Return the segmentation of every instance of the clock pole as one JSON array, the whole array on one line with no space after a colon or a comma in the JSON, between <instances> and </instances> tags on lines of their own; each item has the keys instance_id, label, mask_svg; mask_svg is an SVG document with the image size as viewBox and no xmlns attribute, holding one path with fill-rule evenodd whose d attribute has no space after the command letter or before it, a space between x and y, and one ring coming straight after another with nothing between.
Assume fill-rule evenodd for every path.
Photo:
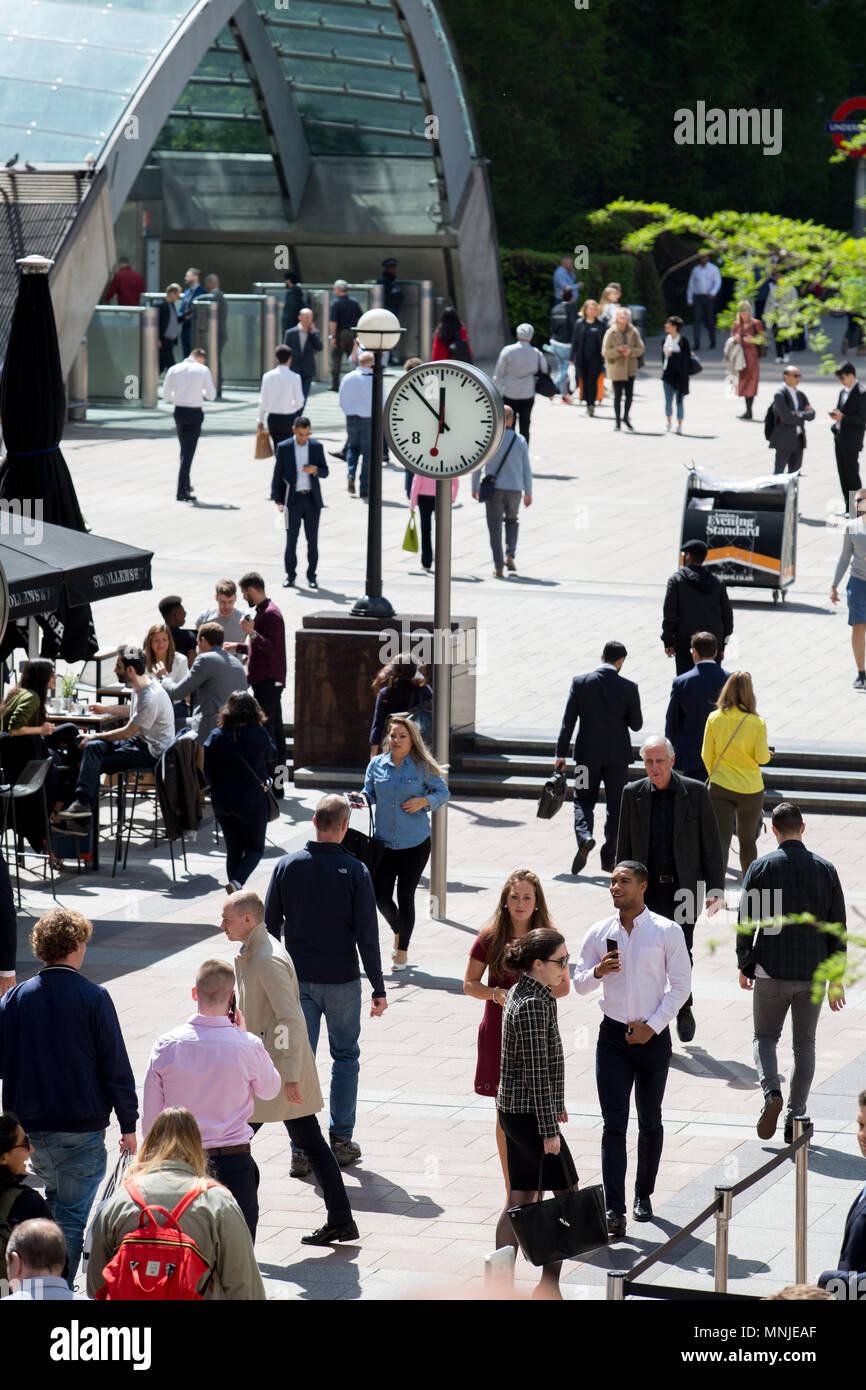
<instances>
[{"instance_id":1,"label":"clock pole","mask_svg":"<svg viewBox=\"0 0 866 1390\"><path fill-rule=\"evenodd\" d=\"M394 349L404 331L395 315L384 309L371 309L363 315L354 331L360 345L374 353L371 407L371 440L369 474L366 575L365 594L354 603L351 615L387 619L394 618L394 606L382 595L382 562L381 558L382 512L383 396L383 351Z\"/></svg>"},{"instance_id":2,"label":"clock pole","mask_svg":"<svg viewBox=\"0 0 866 1390\"><path fill-rule=\"evenodd\" d=\"M450 762L451 689L453 642L451 627L451 556L452 521L452 483L450 478L439 478L436 482L435 515L434 640L434 698L433 717L434 757L439 764ZM430 914L433 920L445 920L447 908L447 826L448 806L447 802L432 814L431 823Z\"/></svg>"}]
</instances>

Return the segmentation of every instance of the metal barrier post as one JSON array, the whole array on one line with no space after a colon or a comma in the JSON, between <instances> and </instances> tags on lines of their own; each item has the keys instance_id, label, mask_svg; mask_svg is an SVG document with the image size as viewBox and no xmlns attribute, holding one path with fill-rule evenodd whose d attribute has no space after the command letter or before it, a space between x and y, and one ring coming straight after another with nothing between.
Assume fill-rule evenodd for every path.
<instances>
[{"instance_id":1,"label":"metal barrier post","mask_svg":"<svg viewBox=\"0 0 866 1390\"><path fill-rule=\"evenodd\" d=\"M207 364L210 369L214 381L219 391L219 306L215 299L207 305Z\"/></svg>"},{"instance_id":2,"label":"metal barrier post","mask_svg":"<svg viewBox=\"0 0 866 1390\"><path fill-rule=\"evenodd\" d=\"M807 1281L806 1267L807 1263L807 1191L808 1169L808 1141L796 1151L795 1158L795 1283L804 1285ZM810 1122L807 1117L794 1117L793 1129L795 1140L799 1139L805 1132Z\"/></svg>"},{"instance_id":3,"label":"metal barrier post","mask_svg":"<svg viewBox=\"0 0 866 1390\"><path fill-rule=\"evenodd\" d=\"M330 336L330 292L319 290L311 290L309 294L310 305L314 315L314 326L321 338L322 350L316 357L317 364L316 381L321 382L331 381L332 351Z\"/></svg>"},{"instance_id":4,"label":"metal barrier post","mask_svg":"<svg viewBox=\"0 0 866 1390\"><path fill-rule=\"evenodd\" d=\"M606 1278L606 1301L625 1301L624 1285L627 1277L627 1272L623 1271L608 1271Z\"/></svg>"},{"instance_id":5,"label":"metal barrier post","mask_svg":"<svg viewBox=\"0 0 866 1390\"><path fill-rule=\"evenodd\" d=\"M727 1293L728 1269L728 1249L729 1225L732 1214L732 1193L730 1187L715 1186L716 1200L721 1203L716 1213L716 1231L714 1277L714 1288L716 1292Z\"/></svg>"},{"instance_id":6,"label":"metal barrier post","mask_svg":"<svg viewBox=\"0 0 866 1390\"><path fill-rule=\"evenodd\" d=\"M419 354L424 361L432 350L433 330L433 298L434 286L432 280L421 280L419 287Z\"/></svg>"},{"instance_id":7,"label":"metal barrier post","mask_svg":"<svg viewBox=\"0 0 866 1390\"><path fill-rule=\"evenodd\" d=\"M140 328L140 369L141 373L140 394L141 405L145 408L157 408L159 365L158 338L158 310L154 307L146 307L141 315Z\"/></svg>"},{"instance_id":8,"label":"metal barrier post","mask_svg":"<svg viewBox=\"0 0 866 1390\"><path fill-rule=\"evenodd\" d=\"M280 320L281 308L277 296L270 294L265 296L262 311L261 361L262 375L273 368L275 360L274 354L281 341L280 328Z\"/></svg>"}]
</instances>

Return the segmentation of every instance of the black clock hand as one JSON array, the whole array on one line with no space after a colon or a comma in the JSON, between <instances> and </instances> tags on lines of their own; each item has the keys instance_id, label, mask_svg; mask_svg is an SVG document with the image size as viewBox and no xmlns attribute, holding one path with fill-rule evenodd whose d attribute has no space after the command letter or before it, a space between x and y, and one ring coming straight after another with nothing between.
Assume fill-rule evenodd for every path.
<instances>
[{"instance_id":1,"label":"black clock hand","mask_svg":"<svg viewBox=\"0 0 866 1390\"><path fill-rule=\"evenodd\" d=\"M409 386L438 421L439 417L439 412L426 398L411 381ZM447 431L450 427L446 424L442 428Z\"/></svg>"}]
</instances>

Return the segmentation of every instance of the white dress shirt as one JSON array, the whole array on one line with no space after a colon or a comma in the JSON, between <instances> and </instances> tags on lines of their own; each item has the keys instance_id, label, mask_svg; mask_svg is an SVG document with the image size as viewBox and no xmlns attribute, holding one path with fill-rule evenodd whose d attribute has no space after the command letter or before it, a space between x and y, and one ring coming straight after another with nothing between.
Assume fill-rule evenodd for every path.
<instances>
[{"instance_id":1,"label":"white dress shirt","mask_svg":"<svg viewBox=\"0 0 866 1390\"><path fill-rule=\"evenodd\" d=\"M296 492L311 492L311 475L302 471L305 467L309 465L309 441L303 445L299 444L296 439L294 449L297 473Z\"/></svg>"},{"instance_id":2,"label":"white dress shirt","mask_svg":"<svg viewBox=\"0 0 866 1390\"><path fill-rule=\"evenodd\" d=\"M683 931L676 923L645 908L635 919L630 934L621 924L619 913L594 925L585 935L574 977L575 991L580 994L589 994L601 984L604 992L599 1006L605 1015L621 1023L644 1022L657 1034L670 1024L686 1001L691 990L691 969ZM607 953L607 938L616 940L620 958L621 971L605 974L600 981L592 973Z\"/></svg>"},{"instance_id":3,"label":"white dress shirt","mask_svg":"<svg viewBox=\"0 0 866 1390\"><path fill-rule=\"evenodd\" d=\"M165 401L180 407L193 408L201 408L203 399L216 400L216 389L209 367L189 356L184 361L169 368L163 381L162 396Z\"/></svg>"},{"instance_id":4,"label":"white dress shirt","mask_svg":"<svg viewBox=\"0 0 866 1390\"><path fill-rule=\"evenodd\" d=\"M303 408L304 397L300 376L283 363L264 374L261 384L257 420L259 424L264 424L267 414L295 414Z\"/></svg>"},{"instance_id":5,"label":"white dress shirt","mask_svg":"<svg viewBox=\"0 0 866 1390\"><path fill-rule=\"evenodd\" d=\"M696 264L691 271L687 288L687 303L692 304L695 295L717 295L721 286L721 275L719 269L711 262L707 262L706 265Z\"/></svg>"},{"instance_id":6,"label":"white dress shirt","mask_svg":"<svg viewBox=\"0 0 866 1390\"><path fill-rule=\"evenodd\" d=\"M339 404L344 414L367 418L372 417L372 388L373 374L369 368L357 368L343 377L339 390Z\"/></svg>"}]
</instances>

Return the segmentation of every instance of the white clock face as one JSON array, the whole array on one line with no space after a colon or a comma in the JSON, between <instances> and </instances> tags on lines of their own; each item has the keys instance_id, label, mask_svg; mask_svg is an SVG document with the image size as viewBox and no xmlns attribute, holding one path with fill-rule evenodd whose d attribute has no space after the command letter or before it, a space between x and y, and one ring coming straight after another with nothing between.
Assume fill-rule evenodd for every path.
<instances>
[{"instance_id":1,"label":"white clock face","mask_svg":"<svg viewBox=\"0 0 866 1390\"><path fill-rule=\"evenodd\" d=\"M486 376L471 365L452 361L442 361L422 365L403 375L392 388L385 407L385 430L390 448L410 470L434 478L450 478L467 472L482 465L498 448L504 432L504 411L499 393Z\"/></svg>"}]
</instances>

